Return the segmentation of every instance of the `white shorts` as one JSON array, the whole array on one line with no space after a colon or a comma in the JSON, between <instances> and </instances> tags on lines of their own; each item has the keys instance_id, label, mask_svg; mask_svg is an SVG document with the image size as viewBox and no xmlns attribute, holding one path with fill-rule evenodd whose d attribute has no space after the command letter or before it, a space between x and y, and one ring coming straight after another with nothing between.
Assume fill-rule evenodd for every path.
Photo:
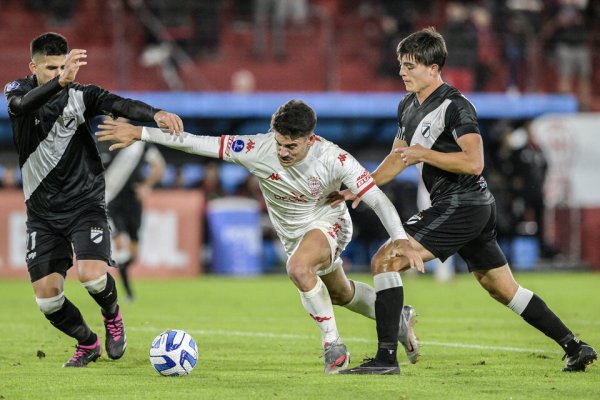
<instances>
[{"instance_id":1,"label":"white shorts","mask_svg":"<svg viewBox=\"0 0 600 400\"><path fill-rule=\"evenodd\" d=\"M324 219L315 221L307 226L306 232L316 229L320 230L324 234L328 241L331 252L331 258L332 262L327 266L323 265L316 273L320 276L329 274L342 265L342 261L339 256L346 247L352 238L353 230L352 223L349 217L338 217L330 221ZM296 250L303 236L292 239L281 239L289 259Z\"/></svg>"}]
</instances>

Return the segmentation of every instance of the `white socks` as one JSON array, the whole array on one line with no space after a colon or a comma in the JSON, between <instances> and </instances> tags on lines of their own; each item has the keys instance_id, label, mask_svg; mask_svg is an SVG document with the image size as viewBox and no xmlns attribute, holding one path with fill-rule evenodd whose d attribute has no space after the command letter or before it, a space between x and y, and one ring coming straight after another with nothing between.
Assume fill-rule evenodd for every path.
<instances>
[{"instance_id":1,"label":"white socks","mask_svg":"<svg viewBox=\"0 0 600 400\"><path fill-rule=\"evenodd\" d=\"M337 328L334 315L332 302L327 289L322 280L317 275L317 282L315 287L307 292L303 292L299 291L302 303L305 309L316 322L321 331L324 344L325 343L331 343L335 341L339 338L339 334Z\"/></svg>"},{"instance_id":2,"label":"white socks","mask_svg":"<svg viewBox=\"0 0 600 400\"><path fill-rule=\"evenodd\" d=\"M352 311L374 320L375 318L375 307L376 293L374 288L369 285L359 281L352 281L355 288L354 296L351 301L342 306Z\"/></svg>"}]
</instances>

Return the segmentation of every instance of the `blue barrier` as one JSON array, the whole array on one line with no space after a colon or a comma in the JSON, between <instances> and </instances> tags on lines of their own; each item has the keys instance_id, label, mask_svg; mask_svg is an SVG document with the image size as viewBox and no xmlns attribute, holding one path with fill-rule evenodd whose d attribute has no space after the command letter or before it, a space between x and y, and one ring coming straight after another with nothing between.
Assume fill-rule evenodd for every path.
<instances>
[{"instance_id":1,"label":"blue barrier","mask_svg":"<svg viewBox=\"0 0 600 400\"><path fill-rule=\"evenodd\" d=\"M405 93L381 92L366 92L362 93L350 92L262 92L250 94L240 94L225 92L120 92L122 96L137 99L178 114L185 118L269 118L279 106L290 99L301 99L314 108L320 118L396 118L397 105ZM474 93L465 95L473 102L477 110L479 118L496 119L502 118L517 119L533 118L546 113L571 113L577 111L578 105L576 98L572 95L554 94L536 94L508 95L501 93ZM0 118L8 118L5 97L0 97Z\"/></svg>"}]
</instances>

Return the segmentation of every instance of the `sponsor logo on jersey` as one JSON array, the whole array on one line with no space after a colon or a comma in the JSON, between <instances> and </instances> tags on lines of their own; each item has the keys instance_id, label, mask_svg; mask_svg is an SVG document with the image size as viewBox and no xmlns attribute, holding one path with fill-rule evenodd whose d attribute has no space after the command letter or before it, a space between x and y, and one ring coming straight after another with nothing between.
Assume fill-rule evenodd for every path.
<instances>
[{"instance_id":1,"label":"sponsor logo on jersey","mask_svg":"<svg viewBox=\"0 0 600 400\"><path fill-rule=\"evenodd\" d=\"M409 225L414 224L421 220L423 217L422 213L417 213L407 220L406 224Z\"/></svg>"},{"instance_id":2,"label":"sponsor logo on jersey","mask_svg":"<svg viewBox=\"0 0 600 400\"><path fill-rule=\"evenodd\" d=\"M291 195L282 195L274 194L274 198L285 202L297 202L308 203L308 200L307 200L305 195L301 194L297 194L293 192L289 194Z\"/></svg>"},{"instance_id":3,"label":"sponsor logo on jersey","mask_svg":"<svg viewBox=\"0 0 600 400\"><path fill-rule=\"evenodd\" d=\"M431 134L431 123L429 122L423 122L422 126L421 127L421 133L424 138L428 138Z\"/></svg>"},{"instance_id":4,"label":"sponsor logo on jersey","mask_svg":"<svg viewBox=\"0 0 600 400\"><path fill-rule=\"evenodd\" d=\"M253 150L255 146L255 142L250 139L249 139L247 144L246 147L246 153L247 153Z\"/></svg>"},{"instance_id":5,"label":"sponsor logo on jersey","mask_svg":"<svg viewBox=\"0 0 600 400\"><path fill-rule=\"evenodd\" d=\"M6 83L5 89L5 93L8 93L16 89L20 86L20 83L18 81L14 81L7 84Z\"/></svg>"},{"instance_id":6,"label":"sponsor logo on jersey","mask_svg":"<svg viewBox=\"0 0 600 400\"><path fill-rule=\"evenodd\" d=\"M232 145L232 150L237 153L242 151L245 147L245 143L243 140L239 139L237 140L235 140Z\"/></svg>"},{"instance_id":7,"label":"sponsor logo on jersey","mask_svg":"<svg viewBox=\"0 0 600 400\"><path fill-rule=\"evenodd\" d=\"M347 154L346 153L342 153L338 155L338 159L340 162L343 167L345 160L346 162L347 156Z\"/></svg>"},{"instance_id":8,"label":"sponsor logo on jersey","mask_svg":"<svg viewBox=\"0 0 600 400\"><path fill-rule=\"evenodd\" d=\"M311 196L318 196L320 192L321 188L321 182L319 178L320 177L309 177L308 182L309 189Z\"/></svg>"},{"instance_id":9,"label":"sponsor logo on jersey","mask_svg":"<svg viewBox=\"0 0 600 400\"><path fill-rule=\"evenodd\" d=\"M369 172L365 169L365 171L357 178L356 183L356 187L359 188L371 180L371 177Z\"/></svg>"},{"instance_id":10,"label":"sponsor logo on jersey","mask_svg":"<svg viewBox=\"0 0 600 400\"><path fill-rule=\"evenodd\" d=\"M103 238L103 228L93 227L90 230L90 238L92 242L98 244L102 242Z\"/></svg>"},{"instance_id":11,"label":"sponsor logo on jersey","mask_svg":"<svg viewBox=\"0 0 600 400\"><path fill-rule=\"evenodd\" d=\"M278 181L281 179L279 175L276 173L272 173L267 179L267 180Z\"/></svg>"}]
</instances>

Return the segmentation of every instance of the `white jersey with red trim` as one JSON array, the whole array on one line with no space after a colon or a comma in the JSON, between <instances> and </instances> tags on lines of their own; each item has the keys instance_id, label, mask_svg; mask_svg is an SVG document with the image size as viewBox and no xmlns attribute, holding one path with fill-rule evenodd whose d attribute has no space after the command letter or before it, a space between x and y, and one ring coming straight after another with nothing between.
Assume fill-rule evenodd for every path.
<instances>
[{"instance_id":1,"label":"white jersey with red trim","mask_svg":"<svg viewBox=\"0 0 600 400\"><path fill-rule=\"evenodd\" d=\"M282 166L278 160L276 142L273 133L246 136L223 135L221 139L222 159L243 166L258 178L274 228L281 235L288 238L297 238L304 235L308 226L316 220L342 218L350 222L350 217L345 202L334 208L325 203L329 193L339 190L343 182L354 194L362 195L375 186L374 182L367 170L356 161L354 157L331 142L317 136L305 159L291 166Z\"/></svg>"},{"instance_id":2,"label":"white jersey with red trim","mask_svg":"<svg viewBox=\"0 0 600 400\"><path fill-rule=\"evenodd\" d=\"M277 145L273 133L250 135L199 136L184 132L178 135L171 135L156 128L143 127L141 139L145 141L159 144L190 153L221 159L243 166L258 178L272 223L282 241L300 238L319 221L327 221L331 226L331 231L326 232L336 239L340 230L352 233L349 213L345 202L333 207L326 203L326 196L331 193L340 189L342 183L355 194L362 198L375 212L393 240L408 239L394 206L375 184L370 174L354 157L334 144L318 136L304 159L294 165L285 167L280 164L277 155Z\"/></svg>"}]
</instances>

